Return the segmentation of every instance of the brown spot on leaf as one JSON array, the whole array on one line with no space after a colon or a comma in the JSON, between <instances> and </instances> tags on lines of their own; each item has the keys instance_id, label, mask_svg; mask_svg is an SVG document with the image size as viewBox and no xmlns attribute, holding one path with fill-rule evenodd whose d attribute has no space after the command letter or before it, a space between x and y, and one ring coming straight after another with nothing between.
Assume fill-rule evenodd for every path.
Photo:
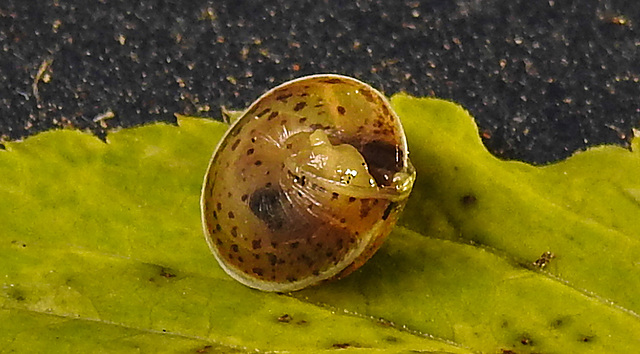
<instances>
[{"instance_id":1,"label":"brown spot on leaf","mask_svg":"<svg viewBox=\"0 0 640 354\"><path fill-rule=\"evenodd\" d=\"M337 344L333 344L332 347L338 349L345 349L350 347L351 345L348 343L335 343Z\"/></svg>"},{"instance_id":2,"label":"brown spot on leaf","mask_svg":"<svg viewBox=\"0 0 640 354\"><path fill-rule=\"evenodd\" d=\"M460 200L463 206L466 206L464 207L475 205L477 201L477 197L475 195L471 194L467 194L460 198Z\"/></svg>"}]
</instances>

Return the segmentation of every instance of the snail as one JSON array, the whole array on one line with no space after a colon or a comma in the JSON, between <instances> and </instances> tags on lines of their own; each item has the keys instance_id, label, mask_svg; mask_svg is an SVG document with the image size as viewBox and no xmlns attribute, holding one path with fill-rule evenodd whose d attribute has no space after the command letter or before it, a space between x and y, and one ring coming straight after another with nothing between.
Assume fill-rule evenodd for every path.
<instances>
[{"instance_id":1,"label":"snail","mask_svg":"<svg viewBox=\"0 0 640 354\"><path fill-rule=\"evenodd\" d=\"M222 268L232 277L247 286L265 291L294 291L331 279L339 279L357 269L376 252L395 224L410 194L415 178L415 171L409 160L406 138L400 121L385 97L371 86L350 77L331 74L324 74L298 78L276 87L261 96L232 124L214 151L203 183L201 199L202 223L208 245Z\"/></svg>"}]
</instances>

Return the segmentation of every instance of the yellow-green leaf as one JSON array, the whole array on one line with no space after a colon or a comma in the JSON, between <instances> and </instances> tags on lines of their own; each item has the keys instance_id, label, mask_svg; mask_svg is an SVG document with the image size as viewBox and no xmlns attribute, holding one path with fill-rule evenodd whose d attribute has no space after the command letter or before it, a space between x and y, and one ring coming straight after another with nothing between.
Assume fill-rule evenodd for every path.
<instances>
[{"instance_id":1,"label":"yellow-green leaf","mask_svg":"<svg viewBox=\"0 0 640 354\"><path fill-rule=\"evenodd\" d=\"M411 157L418 174L415 189L401 221L380 251L363 267L345 279L290 294L263 293L237 284L220 269L205 243L200 226L198 201L201 182L210 154L227 127L221 123L181 117L178 126L158 124L110 133L107 144L85 133L66 130L45 132L21 142L7 143L7 151L0 151L0 346L4 350L39 352L163 352L332 351L342 348L355 351L398 352L408 351L459 352L630 352L640 347L640 276L640 227L640 142L635 138L632 152L614 147L596 148L552 165L537 168L523 163L501 161L489 154L481 143L474 122L464 110L449 102L398 95L392 101L408 133Z\"/></svg>"}]
</instances>

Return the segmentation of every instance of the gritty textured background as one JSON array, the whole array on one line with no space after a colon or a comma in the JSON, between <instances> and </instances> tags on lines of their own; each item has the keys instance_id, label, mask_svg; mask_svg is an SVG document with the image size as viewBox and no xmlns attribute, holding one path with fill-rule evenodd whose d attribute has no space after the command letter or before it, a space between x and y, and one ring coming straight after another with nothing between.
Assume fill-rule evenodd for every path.
<instances>
[{"instance_id":1,"label":"gritty textured background","mask_svg":"<svg viewBox=\"0 0 640 354\"><path fill-rule=\"evenodd\" d=\"M155 121L175 121L173 112L219 117L220 107L244 108L268 88L292 78L314 73L339 73L357 77L390 95L403 90L416 96L434 96L459 102L475 116L487 147L502 158L544 163L560 159L588 146L609 142L627 147L634 127L640 127L640 1L557 0L357 1L131 1L3 0L0 4L0 130L1 140L18 139L51 128L71 126L90 130L103 138L112 129Z\"/></svg>"}]
</instances>

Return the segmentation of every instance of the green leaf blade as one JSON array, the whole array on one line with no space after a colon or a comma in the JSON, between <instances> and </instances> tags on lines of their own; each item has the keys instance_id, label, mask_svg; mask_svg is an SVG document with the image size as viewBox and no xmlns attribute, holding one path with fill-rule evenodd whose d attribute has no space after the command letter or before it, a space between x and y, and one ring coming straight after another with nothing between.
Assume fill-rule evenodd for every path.
<instances>
[{"instance_id":1,"label":"green leaf blade","mask_svg":"<svg viewBox=\"0 0 640 354\"><path fill-rule=\"evenodd\" d=\"M640 347L639 293L640 237L636 220L640 220L639 143L635 138L631 151L613 147L596 148L552 165L540 167L499 160L486 151L471 117L459 106L443 101L398 95L391 101L405 124L418 179L404 216L381 250L367 264L347 278L291 294L270 294L248 289L227 276L210 253L200 229L199 192L208 158L227 128L224 124L179 116L179 127L159 124L110 133L107 144L79 131L50 131L17 143L6 143L7 151L0 152L0 207L0 273L4 280L0 292L0 343L9 349L64 352L86 348L107 352L159 351L190 352L242 352L260 350L323 352L344 348L351 351L518 352L631 352ZM542 269L533 264L546 251L555 254Z\"/></svg>"}]
</instances>

